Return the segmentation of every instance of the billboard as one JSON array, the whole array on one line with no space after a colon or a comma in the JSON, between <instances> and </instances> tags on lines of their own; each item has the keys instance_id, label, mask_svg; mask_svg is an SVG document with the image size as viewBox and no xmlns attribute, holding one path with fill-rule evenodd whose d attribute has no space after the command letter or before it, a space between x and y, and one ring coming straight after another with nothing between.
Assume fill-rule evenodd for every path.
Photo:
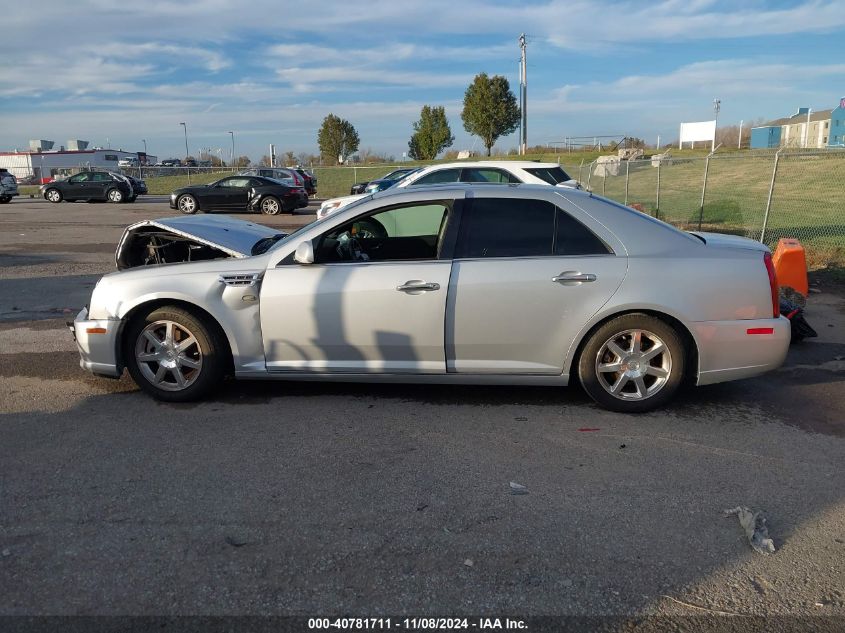
<instances>
[{"instance_id":1,"label":"billboard","mask_svg":"<svg viewBox=\"0 0 845 633\"><path fill-rule=\"evenodd\" d=\"M680 124L679 149L682 148L685 142L693 143L696 141L708 141L713 142L715 138L716 124L716 120L711 121L693 122L683 122Z\"/></svg>"}]
</instances>

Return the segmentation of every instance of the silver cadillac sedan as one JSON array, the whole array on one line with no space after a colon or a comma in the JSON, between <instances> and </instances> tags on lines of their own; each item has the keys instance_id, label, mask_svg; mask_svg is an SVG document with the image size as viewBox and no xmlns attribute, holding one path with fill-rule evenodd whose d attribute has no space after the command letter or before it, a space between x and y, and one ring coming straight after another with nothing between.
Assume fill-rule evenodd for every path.
<instances>
[{"instance_id":1,"label":"silver cadillac sedan","mask_svg":"<svg viewBox=\"0 0 845 633\"><path fill-rule=\"evenodd\" d=\"M116 250L117 272L104 276L71 326L80 351L82 367L98 375L119 377L126 368L139 387L161 401L188 401L211 395L224 378L302 380L381 381L564 386L577 381L599 405L620 412L643 412L666 404L685 383L703 385L758 375L781 365L790 341L789 321L779 315L777 283L768 248L744 237L684 232L632 209L583 191L525 184L501 186L452 184L384 192L363 198L334 215L286 235L252 223L221 217L182 217L142 222L127 228Z\"/></svg>"}]
</instances>

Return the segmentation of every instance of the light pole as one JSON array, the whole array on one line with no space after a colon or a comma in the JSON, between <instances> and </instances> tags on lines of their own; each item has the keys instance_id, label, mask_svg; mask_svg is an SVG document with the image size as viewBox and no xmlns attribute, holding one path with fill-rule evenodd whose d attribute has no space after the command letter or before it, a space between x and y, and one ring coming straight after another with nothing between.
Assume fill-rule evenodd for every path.
<instances>
[{"instance_id":1,"label":"light pole","mask_svg":"<svg viewBox=\"0 0 845 633\"><path fill-rule=\"evenodd\" d=\"M182 127L183 125L185 141L186 157L186 163L189 154L186 122L181 122L179 123ZM187 171L188 179L188 184L190 184L190 168L189 166Z\"/></svg>"},{"instance_id":2,"label":"light pole","mask_svg":"<svg viewBox=\"0 0 845 633\"><path fill-rule=\"evenodd\" d=\"M717 126L718 116L720 109L721 100L717 98L713 100L714 107L714 111L715 115L714 120L714 132L713 139L711 145L711 153L715 152L715 143Z\"/></svg>"},{"instance_id":3,"label":"light pole","mask_svg":"<svg viewBox=\"0 0 845 633\"><path fill-rule=\"evenodd\" d=\"M234 132L232 131L228 131L231 137L231 166L235 167L235 153L234 136Z\"/></svg>"},{"instance_id":4,"label":"light pole","mask_svg":"<svg viewBox=\"0 0 845 633\"><path fill-rule=\"evenodd\" d=\"M144 150L145 156L147 153L147 143L146 139L142 139L142 141L144 145Z\"/></svg>"}]
</instances>

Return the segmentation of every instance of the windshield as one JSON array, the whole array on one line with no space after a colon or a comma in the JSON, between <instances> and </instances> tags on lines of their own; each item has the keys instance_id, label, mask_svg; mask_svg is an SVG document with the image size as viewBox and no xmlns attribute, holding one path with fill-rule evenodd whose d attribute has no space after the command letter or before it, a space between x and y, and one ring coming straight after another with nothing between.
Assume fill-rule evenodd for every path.
<instances>
[{"instance_id":1,"label":"windshield","mask_svg":"<svg viewBox=\"0 0 845 633\"><path fill-rule=\"evenodd\" d=\"M554 185L571 180L571 178L561 167L552 167L548 168L526 168L525 171L534 176L539 178L552 185Z\"/></svg>"}]
</instances>

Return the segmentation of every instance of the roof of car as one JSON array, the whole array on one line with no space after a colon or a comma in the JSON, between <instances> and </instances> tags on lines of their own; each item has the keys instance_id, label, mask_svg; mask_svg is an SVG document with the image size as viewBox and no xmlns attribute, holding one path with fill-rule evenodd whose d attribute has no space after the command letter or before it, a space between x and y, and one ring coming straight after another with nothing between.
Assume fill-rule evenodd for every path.
<instances>
[{"instance_id":1,"label":"roof of car","mask_svg":"<svg viewBox=\"0 0 845 633\"><path fill-rule=\"evenodd\" d=\"M531 168L547 168L560 167L560 164L549 162L546 163L533 161L499 160L491 160L489 161L459 161L425 166L421 169L446 168L452 168L469 167L473 168L484 167L490 167L505 168L509 167L522 169Z\"/></svg>"}]
</instances>

